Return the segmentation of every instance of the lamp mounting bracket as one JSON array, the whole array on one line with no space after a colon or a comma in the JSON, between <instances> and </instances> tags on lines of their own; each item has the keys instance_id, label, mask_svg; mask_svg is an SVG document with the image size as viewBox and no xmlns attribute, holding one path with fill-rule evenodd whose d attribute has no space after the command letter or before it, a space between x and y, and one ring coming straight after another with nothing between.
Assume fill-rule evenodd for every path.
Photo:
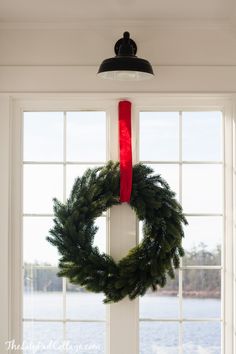
<instances>
[{"instance_id":1,"label":"lamp mounting bracket","mask_svg":"<svg viewBox=\"0 0 236 354\"><path fill-rule=\"evenodd\" d=\"M119 39L116 43L114 47L115 54L118 55L120 46L123 44L124 38L120 38L122 39ZM137 46L135 42L131 39L129 39L129 42L130 44L133 48L133 54L136 55L137 51Z\"/></svg>"}]
</instances>

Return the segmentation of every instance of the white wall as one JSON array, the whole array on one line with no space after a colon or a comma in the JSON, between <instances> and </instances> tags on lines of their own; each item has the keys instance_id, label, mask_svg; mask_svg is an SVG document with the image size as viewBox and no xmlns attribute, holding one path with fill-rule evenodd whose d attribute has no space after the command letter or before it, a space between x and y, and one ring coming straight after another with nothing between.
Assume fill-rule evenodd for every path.
<instances>
[{"instance_id":1,"label":"white wall","mask_svg":"<svg viewBox=\"0 0 236 354\"><path fill-rule=\"evenodd\" d=\"M0 24L0 92L43 92L63 92L114 91L121 92L125 91L180 92L236 92L236 31L224 23L195 23L177 22L162 24L153 22L147 23L140 21L124 23L98 22L60 24L56 23L39 24ZM124 30L129 30L133 39L138 43L138 56L146 58L152 62L156 75L155 80L139 83L125 83L104 81L97 78L96 74L99 64L103 59L114 55L113 47L117 39L121 37Z\"/></svg>"}]
</instances>

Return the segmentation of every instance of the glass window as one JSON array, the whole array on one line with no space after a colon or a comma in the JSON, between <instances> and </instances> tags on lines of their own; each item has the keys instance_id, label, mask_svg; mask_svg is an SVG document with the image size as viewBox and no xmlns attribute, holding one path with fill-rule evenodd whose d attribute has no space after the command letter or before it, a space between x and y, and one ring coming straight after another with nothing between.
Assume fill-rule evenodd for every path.
<instances>
[{"instance_id":1,"label":"glass window","mask_svg":"<svg viewBox=\"0 0 236 354\"><path fill-rule=\"evenodd\" d=\"M153 170L155 175L156 174L160 174L163 179L168 182L169 185L172 190L175 191L176 195L176 198L179 199L179 165L177 164L172 164L168 163L164 164L158 163L160 164L149 164L149 165Z\"/></svg>"},{"instance_id":2,"label":"glass window","mask_svg":"<svg viewBox=\"0 0 236 354\"><path fill-rule=\"evenodd\" d=\"M191 354L207 353L222 354L221 347L221 326L219 322L198 322L188 322L184 323L183 328L183 353L186 354L192 353Z\"/></svg>"},{"instance_id":3,"label":"glass window","mask_svg":"<svg viewBox=\"0 0 236 354\"><path fill-rule=\"evenodd\" d=\"M63 161L63 112L24 112L24 161Z\"/></svg>"},{"instance_id":4,"label":"glass window","mask_svg":"<svg viewBox=\"0 0 236 354\"><path fill-rule=\"evenodd\" d=\"M177 161L179 154L179 121L178 112L140 112L140 161Z\"/></svg>"},{"instance_id":5,"label":"glass window","mask_svg":"<svg viewBox=\"0 0 236 354\"><path fill-rule=\"evenodd\" d=\"M183 245L185 250L185 256L183 260L184 265L221 265L221 254L223 234L223 223L222 216L188 216L188 224L185 228L185 237L183 241Z\"/></svg>"},{"instance_id":6,"label":"glass window","mask_svg":"<svg viewBox=\"0 0 236 354\"><path fill-rule=\"evenodd\" d=\"M51 246L46 239L53 224L53 198L57 198L64 203L69 194L76 178L84 173L87 168L103 165L106 161L106 112L81 112L24 112L24 121L23 200L23 256L24 268L23 321L24 325L23 338L26 345L33 345L35 350L39 346L39 353L48 354L66 352L61 349L66 342L70 343L66 353L105 353L105 306L102 301L104 297L100 294L87 293L82 287L71 284L64 278L58 277L58 261L60 257L55 247ZM102 252L106 252L107 238L107 216L103 215L95 221L98 228L94 243ZM26 349L23 354L32 354L31 350Z\"/></svg>"},{"instance_id":7,"label":"glass window","mask_svg":"<svg viewBox=\"0 0 236 354\"><path fill-rule=\"evenodd\" d=\"M67 142L66 146L67 154L67 161L77 161L84 162L95 161L102 162L106 160L106 116L105 112L67 112Z\"/></svg>"},{"instance_id":8,"label":"glass window","mask_svg":"<svg viewBox=\"0 0 236 354\"><path fill-rule=\"evenodd\" d=\"M183 165L182 173L183 177L182 192L183 190L182 198L182 202L183 208L186 213L222 213L222 165L210 165L192 164L190 165Z\"/></svg>"},{"instance_id":9,"label":"glass window","mask_svg":"<svg viewBox=\"0 0 236 354\"><path fill-rule=\"evenodd\" d=\"M161 174L163 178L167 181L181 203L189 224L185 228L185 237L183 241L185 256L181 261L180 270L177 270L175 280L169 279L165 288L159 289L154 293L150 290L144 297L140 298L140 353L144 354L155 353L192 353L220 353L223 348L221 341L222 332L221 327L222 318L221 309L223 300L221 295L222 271L222 266L223 220L223 170L222 149L223 121L221 112L185 112L140 112L139 121L139 155L142 162L147 161L157 174ZM139 232L141 240L142 234L140 222Z\"/></svg>"},{"instance_id":10,"label":"glass window","mask_svg":"<svg viewBox=\"0 0 236 354\"><path fill-rule=\"evenodd\" d=\"M23 208L25 214L37 214L52 213L53 209L53 198L55 197L62 201L63 197L63 169L62 165L25 164L24 169Z\"/></svg>"},{"instance_id":11,"label":"glass window","mask_svg":"<svg viewBox=\"0 0 236 354\"><path fill-rule=\"evenodd\" d=\"M223 133L222 124L222 116L221 112L183 112L182 116L183 136L183 161L222 161L222 137Z\"/></svg>"},{"instance_id":12,"label":"glass window","mask_svg":"<svg viewBox=\"0 0 236 354\"><path fill-rule=\"evenodd\" d=\"M175 271L175 280L168 279L166 286L153 293L152 289L139 299L139 330L140 354L214 353L219 354L223 351L222 331L223 315L221 309L224 302L222 287L224 283L224 262L223 258L224 230L224 197L223 193L224 177L223 168L224 164L223 143L223 119L221 111L153 111L139 113L139 159L151 167L167 181L182 205L189 224L185 228L185 237L183 241L185 255L181 262L180 269ZM54 112L25 112L23 119L23 214L22 222L23 230L23 269L24 281L23 308L23 334L25 342L48 346L50 340L59 345L68 340L71 346L66 352L71 354L77 352L84 354L105 354L105 343L106 329L109 324L106 320L106 307L103 303L104 294L88 293L81 287L71 283L66 279L58 277L58 263L60 256L55 248L46 241L46 237L53 224L53 197L65 202L69 195L75 179L88 169L106 164L107 155L107 119L105 111L92 111ZM106 252L109 238L108 231L109 212L96 219L98 230L94 242L101 252ZM59 352L57 348L40 349L43 354L51 354ZM139 222L139 239L142 240L142 223ZM116 319L126 315L122 312L116 311ZM24 354L33 354L25 349Z\"/></svg>"},{"instance_id":13,"label":"glass window","mask_svg":"<svg viewBox=\"0 0 236 354\"><path fill-rule=\"evenodd\" d=\"M40 353L44 354L48 353L53 354L58 354L61 350L60 349L63 344L63 327L62 323L42 323L30 321L31 322L25 322L23 328L23 335L25 342L25 346L26 350L24 350L24 354Z\"/></svg>"}]
</instances>

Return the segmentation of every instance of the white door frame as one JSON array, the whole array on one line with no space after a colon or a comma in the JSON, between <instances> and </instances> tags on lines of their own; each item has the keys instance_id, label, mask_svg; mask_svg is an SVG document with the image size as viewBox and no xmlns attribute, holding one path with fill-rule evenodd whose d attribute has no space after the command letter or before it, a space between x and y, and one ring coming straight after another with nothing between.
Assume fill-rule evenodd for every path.
<instances>
[{"instance_id":1,"label":"white door frame","mask_svg":"<svg viewBox=\"0 0 236 354\"><path fill-rule=\"evenodd\" d=\"M21 333L22 274L21 270L22 258L21 225L22 203L22 176L21 172L22 148L22 133L21 122L22 112L26 110L65 110L90 109L105 110L111 118L109 127L111 140L110 147L111 154L108 158L117 159L118 153L117 115L116 105L120 99L130 99L133 103L133 121L137 122L138 111L144 109L182 109L198 108L198 110L209 108L223 111L226 117L225 132L225 179L226 183L225 196L225 216L227 237L224 244L225 260L224 309L225 319L224 323L225 329L225 335L223 339L225 346L225 354L233 354L235 349L235 321L236 317L235 306L235 282L234 278L236 267L234 259L236 255L236 246L234 241L233 220L233 198L235 190L233 186L233 166L235 178L235 160L233 134L235 137L235 96L229 95L202 95L180 94L176 95L166 94L124 94L92 93L90 94L17 94L12 97L5 95L0 102L0 134L5 147L0 156L0 160L3 171L1 177L2 199L0 205L2 221L1 260L2 268L7 272L1 272L1 300L0 307L2 316L0 325L1 333L1 340L0 347L2 353L6 351L4 343L7 338L20 341ZM130 303L124 300L119 304L111 305L108 318L108 325L110 319L110 342L108 339L108 347L111 351L106 354L119 354L115 348L120 348L121 342L130 344L128 354L138 354L138 301ZM119 210L111 211L112 226L111 231L110 249L115 258L121 257L136 241L136 223L124 204ZM137 125L133 123L133 160L137 162ZM119 217L123 222L119 232L123 235L119 242L123 245L117 252L116 223ZM125 322L124 313L128 311L133 320ZM116 331L120 329L122 336L127 336L128 343L124 337L120 337ZM125 237L128 229L131 238Z\"/></svg>"}]
</instances>

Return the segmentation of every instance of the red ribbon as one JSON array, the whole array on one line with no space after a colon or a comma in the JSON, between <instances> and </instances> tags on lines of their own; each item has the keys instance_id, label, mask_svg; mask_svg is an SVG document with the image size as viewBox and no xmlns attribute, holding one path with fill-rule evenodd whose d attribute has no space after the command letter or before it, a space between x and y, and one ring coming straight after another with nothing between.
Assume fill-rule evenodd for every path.
<instances>
[{"instance_id":1,"label":"red ribbon","mask_svg":"<svg viewBox=\"0 0 236 354\"><path fill-rule=\"evenodd\" d=\"M119 132L120 154L120 202L129 202L131 194L132 186L132 157L131 134L131 102L127 101L119 101Z\"/></svg>"}]
</instances>

